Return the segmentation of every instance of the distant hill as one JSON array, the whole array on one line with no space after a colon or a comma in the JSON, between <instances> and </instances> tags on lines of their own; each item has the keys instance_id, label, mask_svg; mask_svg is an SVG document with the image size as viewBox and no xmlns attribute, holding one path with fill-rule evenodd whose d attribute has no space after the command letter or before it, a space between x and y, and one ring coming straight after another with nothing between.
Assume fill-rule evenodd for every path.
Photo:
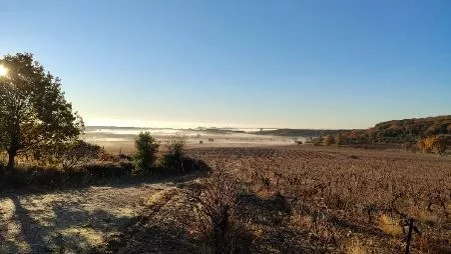
<instances>
[{"instance_id":1,"label":"distant hill","mask_svg":"<svg viewBox=\"0 0 451 254\"><path fill-rule=\"evenodd\" d=\"M354 130L341 133L341 135L349 141L354 141L353 143L361 142L380 143L390 143L411 142L416 141L421 138L438 135L442 135L451 134L451 114L443 116L397 120L393 120L376 124L375 126L366 130Z\"/></svg>"},{"instance_id":2,"label":"distant hill","mask_svg":"<svg viewBox=\"0 0 451 254\"><path fill-rule=\"evenodd\" d=\"M264 130L252 132L250 132L254 134L265 135L283 136L287 137L317 137L329 135L336 135L350 130L338 130L316 129L277 129L275 130Z\"/></svg>"}]
</instances>

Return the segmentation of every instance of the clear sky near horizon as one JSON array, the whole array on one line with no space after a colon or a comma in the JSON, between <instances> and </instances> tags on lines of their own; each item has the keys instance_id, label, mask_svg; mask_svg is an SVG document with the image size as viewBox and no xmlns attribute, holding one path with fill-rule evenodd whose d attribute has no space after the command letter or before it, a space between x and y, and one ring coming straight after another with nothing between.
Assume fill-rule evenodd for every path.
<instances>
[{"instance_id":1,"label":"clear sky near horizon","mask_svg":"<svg viewBox=\"0 0 451 254\"><path fill-rule=\"evenodd\" d=\"M62 79L67 98L84 119L87 125L109 125L167 127L225 126L248 127L338 128L366 128L384 120L451 114L451 0L414 1L362 1L358 0L280 1L187 1L183 0L139 1L0 1L0 56L10 53L31 52L51 72Z\"/></svg>"}]
</instances>

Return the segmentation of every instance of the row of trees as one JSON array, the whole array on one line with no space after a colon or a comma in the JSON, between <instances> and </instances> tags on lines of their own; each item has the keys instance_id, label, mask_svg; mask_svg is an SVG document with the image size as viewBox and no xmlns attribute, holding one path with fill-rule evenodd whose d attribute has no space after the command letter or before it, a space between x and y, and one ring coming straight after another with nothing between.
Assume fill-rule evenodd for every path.
<instances>
[{"instance_id":1,"label":"row of trees","mask_svg":"<svg viewBox=\"0 0 451 254\"><path fill-rule=\"evenodd\" d=\"M0 65L8 72L0 77L0 149L8 154L8 162L6 170L0 168L0 179L5 174L14 170L17 155L23 154L39 157L45 151L52 147L58 147L75 141L85 128L80 116L72 110L72 105L65 98L61 88L61 82L59 78L52 75L38 62L34 60L33 55L28 53L19 53L15 55L7 55L0 59Z\"/></svg>"}]
</instances>

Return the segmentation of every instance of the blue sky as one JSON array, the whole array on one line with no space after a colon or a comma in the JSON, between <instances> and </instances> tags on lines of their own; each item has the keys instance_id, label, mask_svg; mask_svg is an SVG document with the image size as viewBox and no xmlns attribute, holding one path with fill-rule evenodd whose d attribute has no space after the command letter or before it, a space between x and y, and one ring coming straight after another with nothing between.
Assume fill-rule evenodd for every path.
<instances>
[{"instance_id":1,"label":"blue sky","mask_svg":"<svg viewBox=\"0 0 451 254\"><path fill-rule=\"evenodd\" d=\"M177 0L147 1L0 1L0 55L25 51L30 52L52 73L62 78L66 96L88 124L194 127L198 125L250 127L337 128L367 128L380 121L445 114L451 114L451 1L363 1L359 0L301 1L196 1Z\"/></svg>"}]
</instances>

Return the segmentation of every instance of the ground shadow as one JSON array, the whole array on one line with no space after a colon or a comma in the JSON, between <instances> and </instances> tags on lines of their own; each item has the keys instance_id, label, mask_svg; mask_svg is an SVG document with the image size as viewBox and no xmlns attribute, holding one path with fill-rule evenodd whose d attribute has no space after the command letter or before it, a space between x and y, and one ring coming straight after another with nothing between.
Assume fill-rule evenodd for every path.
<instances>
[{"instance_id":1,"label":"ground shadow","mask_svg":"<svg viewBox=\"0 0 451 254\"><path fill-rule=\"evenodd\" d=\"M167 186L163 188L174 188L180 183L206 176L205 172L196 171L184 174L172 175L152 175L140 177L106 179L99 183L81 187L70 186L66 188L49 189L43 188L28 188L17 190L10 188L0 194L0 202L8 203L11 216L8 215L7 221L3 221L4 214L0 214L0 241L0 252L5 253L59 253L63 252L86 253L91 249L95 249L100 245L104 244L105 236L112 232L116 232L120 228L125 228L133 222L136 216L131 210L130 214L122 215L127 212L113 211L107 207L94 210L83 203L89 192L91 187L107 187L106 190L111 190L120 195L121 191L128 188L132 190L136 187L141 189L143 193L158 192L160 186ZM172 243L177 241L181 233L171 229L164 229L160 235ZM106 198L120 202L122 202L113 195ZM158 233L158 227L153 227L154 235ZM98 197L88 202L95 202L103 197ZM81 196L82 200L73 199L73 196ZM7 228L13 228L18 232L13 233ZM50 197L52 200L42 201ZM107 233L102 235L98 232ZM66 196L71 197L66 200ZM186 249L187 245L182 247Z\"/></svg>"},{"instance_id":2,"label":"ground shadow","mask_svg":"<svg viewBox=\"0 0 451 254\"><path fill-rule=\"evenodd\" d=\"M96 210L90 211L79 204L62 202L51 204L53 205L39 214L31 204L25 207L19 195L11 195L7 197L13 204L12 210L14 213L8 222L10 227L16 228L18 231L16 235L7 235L8 231L2 231L1 236L4 241L2 241L2 253L63 253L67 252L74 253L87 253L90 249L94 248L97 240L101 240L102 236L97 233L99 231L105 232L112 231L116 228L120 227L129 223L132 218L126 217L120 217L103 210Z\"/></svg>"}]
</instances>

